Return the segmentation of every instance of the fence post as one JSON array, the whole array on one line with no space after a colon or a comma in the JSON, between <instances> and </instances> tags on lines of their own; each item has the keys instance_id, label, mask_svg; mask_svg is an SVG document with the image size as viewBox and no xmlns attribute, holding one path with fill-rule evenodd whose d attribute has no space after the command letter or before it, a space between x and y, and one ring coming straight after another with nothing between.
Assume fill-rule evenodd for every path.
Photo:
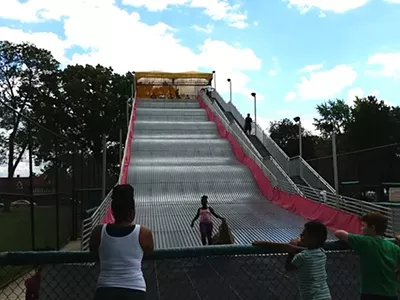
<instances>
[{"instance_id":1,"label":"fence post","mask_svg":"<svg viewBox=\"0 0 400 300\"><path fill-rule=\"evenodd\" d=\"M84 197L85 197L83 189L84 188L84 184L85 172L84 174L85 166L84 153L82 149L81 151L81 164L80 162L81 170L81 179L79 195L80 207L80 222L82 222L84 217Z\"/></svg>"},{"instance_id":2,"label":"fence post","mask_svg":"<svg viewBox=\"0 0 400 300\"><path fill-rule=\"evenodd\" d=\"M36 250L35 237L35 219L34 202L34 198L33 177L34 176L33 169L33 154L32 129L32 125L30 121L28 121L28 144L29 166L29 178L30 206L31 230L31 234L32 250Z\"/></svg>"},{"instance_id":3,"label":"fence post","mask_svg":"<svg viewBox=\"0 0 400 300\"><path fill-rule=\"evenodd\" d=\"M55 141L55 183L56 203L56 249L59 250L60 248L60 218L59 211L60 207L59 190L59 152L58 154L59 149L58 140L56 136Z\"/></svg>"},{"instance_id":4,"label":"fence post","mask_svg":"<svg viewBox=\"0 0 400 300\"><path fill-rule=\"evenodd\" d=\"M71 209L71 218L72 222L71 227L72 232L71 233L71 240L76 240L77 238L77 209L75 193L75 184L76 176L75 171L76 173L75 162L75 149L76 151L75 145L72 152L72 176L71 181L72 179L71 190L71 200L70 202L72 206Z\"/></svg>"},{"instance_id":5,"label":"fence post","mask_svg":"<svg viewBox=\"0 0 400 300\"><path fill-rule=\"evenodd\" d=\"M107 166L107 135L105 134L103 134L103 142L102 169L102 191L101 200L102 202L105 198L106 192L106 184Z\"/></svg>"}]
</instances>

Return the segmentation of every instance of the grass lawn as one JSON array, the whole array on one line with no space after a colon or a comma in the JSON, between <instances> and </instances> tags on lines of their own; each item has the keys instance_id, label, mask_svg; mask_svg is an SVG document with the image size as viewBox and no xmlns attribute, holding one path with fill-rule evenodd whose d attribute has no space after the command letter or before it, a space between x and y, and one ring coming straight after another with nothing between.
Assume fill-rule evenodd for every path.
<instances>
[{"instance_id":1,"label":"grass lawn","mask_svg":"<svg viewBox=\"0 0 400 300\"><path fill-rule=\"evenodd\" d=\"M30 209L29 207L21 207L12 209L10 213L5 213L0 210L0 252L5 251L19 251L32 250L31 222ZM56 249L56 210L55 206L35 206L34 218L35 230L35 244L36 248L45 248L47 247ZM68 243L71 229L71 208L68 206L60 206L60 245L61 247Z\"/></svg>"},{"instance_id":2,"label":"grass lawn","mask_svg":"<svg viewBox=\"0 0 400 300\"><path fill-rule=\"evenodd\" d=\"M7 251L27 251L32 250L31 223L30 207L12 208L11 213L5 213L0 210L0 252ZM35 211L34 215L35 223L35 244L36 248L51 248L56 249L56 210L55 206L35 206ZM60 245L61 247L68 243L70 237L71 225L71 208L67 206L60 206ZM32 269L32 266L0 266L0 287L5 284L22 275Z\"/></svg>"}]
</instances>

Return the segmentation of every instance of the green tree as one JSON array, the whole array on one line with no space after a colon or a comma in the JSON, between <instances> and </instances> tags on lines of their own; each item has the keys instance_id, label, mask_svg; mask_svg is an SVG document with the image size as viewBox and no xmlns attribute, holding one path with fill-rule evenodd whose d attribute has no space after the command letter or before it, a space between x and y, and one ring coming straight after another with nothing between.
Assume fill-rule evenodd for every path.
<instances>
[{"instance_id":1,"label":"green tree","mask_svg":"<svg viewBox=\"0 0 400 300\"><path fill-rule=\"evenodd\" d=\"M325 137L330 136L333 126L338 134L343 134L346 130L346 126L351 122L352 116L350 107L343 100L337 99L334 101L330 100L316 107L318 113L320 117L318 118L314 118L314 125L321 133Z\"/></svg>"},{"instance_id":2,"label":"green tree","mask_svg":"<svg viewBox=\"0 0 400 300\"><path fill-rule=\"evenodd\" d=\"M114 73L112 69L98 65L94 67L89 65L84 66L76 65L65 68L60 74L58 83L54 83L51 88L61 91L55 99L46 99L47 102L38 103L34 110L36 119L53 131L61 134L72 142L67 142L61 139L58 140L60 152L59 156L66 169L69 167L72 153L78 151L95 158L95 167L100 171L102 160L102 135L107 134L107 161L109 173L113 175L117 175L120 162L118 152L119 130L123 128L126 133L126 105L129 93L131 74L121 75ZM50 156L54 156L54 142L44 137L40 147L40 159L44 160ZM55 90L53 94L58 94Z\"/></svg>"},{"instance_id":3,"label":"green tree","mask_svg":"<svg viewBox=\"0 0 400 300\"><path fill-rule=\"evenodd\" d=\"M269 130L271 138L282 148L289 157L291 157L299 155L299 125L295 123L289 119L286 118L278 121L271 122ZM315 144L317 143L318 137L314 136L308 131L303 128L302 129L303 158L307 159L315 156Z\"/></svg>"},{"instance_id":4,"label":"green tree","mask_svg":"<svg viewBox=\"0 0 400 300\"><path fill-rule=\"evenodd\" d=\"M397 147L384 147L384 146L400 142L400 120L399 107L395 108L387 105L373 96L369 96L365 98L357 98L352 109L352 122L350 122L346 133L348 137L348 145L351 150L355 151L359 151L363 149L380 148L375 150L364 151L354 156L354 160L357 164L358 171L358 175L364 183L373 184L379 184L385 181L397 181L400 179L397 174L399 165L398 152Z\"/></svg>"},{"instance_id":5,"label":"green tree","mask_svg":"<svg viewBox=\"0 0 400 300\"><path fill-rule=\"evenodd\" d=\"M58 72L59 64L53 57L49 51L40 49L29 43L16 44L5 41L0 41L0 94L2 105L0 105L0 127L6 131L1 133L0 143L2 160L6 162L8 167L8 191L11 191L12 185L12 179L18 165L21 161L27 148L28 142L26 131L27 125L25 119L20 115L31 115L32 108L38 101L42 101L43 94L42 88L46 79L51 77ZM5 197L5 204L4 211L10 211L10 201L8 197ZM10 108L21 113L21 114L14 113Z\"/></svg>"}]
</instances>

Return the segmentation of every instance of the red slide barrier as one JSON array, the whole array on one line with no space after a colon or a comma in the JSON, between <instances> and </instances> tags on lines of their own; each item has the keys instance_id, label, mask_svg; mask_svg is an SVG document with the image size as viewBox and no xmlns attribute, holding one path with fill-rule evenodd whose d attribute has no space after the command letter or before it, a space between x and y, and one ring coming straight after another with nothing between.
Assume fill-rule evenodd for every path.
<instances>
[{"instance_id":1,"label":"red slide barrier","mask_svg":"<svg viewBox=\"0 0 400 300\"><path fill-rule=\"evenodd\" d=\"M265 198L285 209L290 211L310 220L317 220L325 224L329 229L334 230L342 229L352 233L360 233L361 223L360 217L305 198L297 194L291 194L278 189L272 186L270 182L261 169L255 162L244 153L239 143L226 129L218 117L215 116L209 107L205 104L203 99L199 95L198 99L201 108L205 109L209 120L215 123L221 137L229 141L233 150L234 154L238 161L245 165L250 169L259 188Z\"/></svg>"},{"instance_id":2,"label":"red slide barrier","mask_svg":"<svg viewBox=\"0 0 400 300\"><path fill-rule=\"evenodd\" d=\"M127 179L130 162L131 157L132 143L134 136L134 129L136 117L136 110L137 98L134 102L134 105L131 112L130 121L127 135L125 144L124 157L123 155L122 165L120 173L119 182L121 184L127 184ZM107 210L107 211L100 224L114 223L114 218L112 214L111 205Z\"/></svg>"}]
</instances>

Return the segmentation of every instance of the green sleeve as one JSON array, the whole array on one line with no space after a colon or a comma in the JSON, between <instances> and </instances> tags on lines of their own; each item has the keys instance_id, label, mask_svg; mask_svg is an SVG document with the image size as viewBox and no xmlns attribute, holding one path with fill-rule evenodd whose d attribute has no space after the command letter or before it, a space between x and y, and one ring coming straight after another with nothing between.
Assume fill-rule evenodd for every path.
<instances>
[{"instance_id":1,"label":"green sleeve","mask_svg":"<svg viewBox=\"0 0 400 300\"><path fill-rule=\"evenodd\" d=\"M368 243L369 238L361 235L349 234L348 237L348 243L351 249L352 249L359 254L360 254L364 253L364 249L365 250Z\"/></svg>"}]
</instances>

